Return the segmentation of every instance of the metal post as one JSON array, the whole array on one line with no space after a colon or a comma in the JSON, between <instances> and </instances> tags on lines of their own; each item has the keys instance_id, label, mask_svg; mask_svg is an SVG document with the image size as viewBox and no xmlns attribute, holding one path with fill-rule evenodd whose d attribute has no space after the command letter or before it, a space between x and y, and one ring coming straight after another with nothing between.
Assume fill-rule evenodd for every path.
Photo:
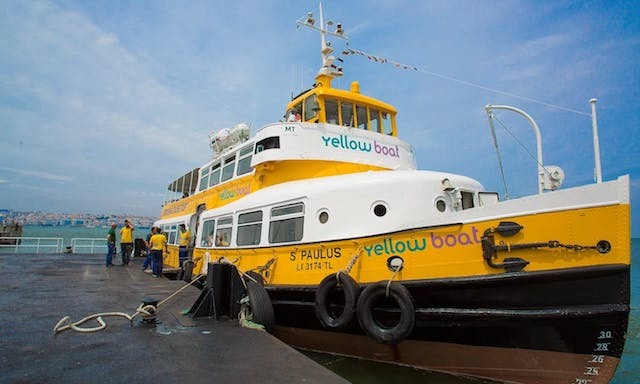
<instances>
[{"instance_id":1,"label":"metal post","mask_svg":"<svg viewBox=\"0 0 640 384\"><path fill-rule=\"evenodd\" d=\"M593 98L588 101L591 105L592 117L593 141L595 164L595 175L597 184L602 182L602 175L600 157L600 152L598 132L596 112L596 108L595 105L597 101L597 98Z\"/></svg>"},{"instance_id":2,"label":"metal post","mask_svg":"<svg viewBox=\"0 0 640 384\"><path fill-rule=\"evenodd\" d=\"M531 116L522 110L511 106L503 105L486 105L485 110L489 113L491 109L500 109L509 110L517 113L521 115L527 119L531 125L534 131L536 137L537 149L538 177L538 193L541 194L543 193L544 180L544 169L542 155L542 147L541 136L540 131L536 123Z\"/></svg>"}]
</instances>

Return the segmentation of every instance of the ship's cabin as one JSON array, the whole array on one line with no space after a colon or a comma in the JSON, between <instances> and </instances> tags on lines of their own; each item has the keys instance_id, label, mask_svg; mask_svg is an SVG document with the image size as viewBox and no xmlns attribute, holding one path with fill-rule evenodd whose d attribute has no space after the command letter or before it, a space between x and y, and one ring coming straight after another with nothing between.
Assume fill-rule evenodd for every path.
<instances>
[{"instance_id":1,"label":"ship's cabin","mask_svg":"<svg viewBox=\"0 0 640 384\"><path fill-rule=\"evenodd\" d=\"M299 121L315 123L327 123L367 130L397 137L396 118L397 111L393 106L371 97L360 94L359 82L352 82L350 91L330 87L330 78L319 76L314 88L305 91L295 97L287 106L284 117L288 121Z\"/></svg>"}]
</instances>

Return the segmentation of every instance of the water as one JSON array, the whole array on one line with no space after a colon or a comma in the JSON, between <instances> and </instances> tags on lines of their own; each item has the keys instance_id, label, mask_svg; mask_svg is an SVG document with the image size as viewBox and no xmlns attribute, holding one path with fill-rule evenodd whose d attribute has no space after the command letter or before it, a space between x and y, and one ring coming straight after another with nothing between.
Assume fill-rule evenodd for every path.
<instances>
[{"instance_id":1,"label":"water","mask_svg":"<svg viewBox=\"0 0 640 384\"><path fill-rule=\"evenodd\" d=\"M444 384L460 384L481 383L477 380L468 379L435 373L429 373L409 368L398 367L387 364L377 363L356 359L313 353L307 353L311 358L355 384L364 383L369 384L382 383L386 384L418 382ZM631 314L623 356L611 384L631 384L640 382L640 239L632 239L631 300ZM70 245L72 238L105 238L109 228L59 227L24 226L23 231L23 237L60 237L64 239L64 245ZM137 227L133 237L143 237L148 233L149 229Z\"/></svg>"}]
</instances>

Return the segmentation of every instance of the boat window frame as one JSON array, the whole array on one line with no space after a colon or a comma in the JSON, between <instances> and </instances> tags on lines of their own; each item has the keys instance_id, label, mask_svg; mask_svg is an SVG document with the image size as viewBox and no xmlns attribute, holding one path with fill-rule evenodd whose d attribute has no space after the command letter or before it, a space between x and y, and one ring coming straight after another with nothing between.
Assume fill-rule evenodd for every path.
<instances>
[{"instance_id":1,"label":"boat window frame","mask_svg":"<svg viewBox=\"0 0 640 384\"><path fill-rule=\"evenodd\" d=\"M237 153L235 152L224 158L224 161L222 167L222 171L220 179L220 183L222 183L232 179L235 173L235 168Z\"/></svg>"},{"instance_id":2,"label":"boat window frame","mask_svg":"<svg viewBox=\"0 0 640 384\"><path fill-rule=\"evenodd\" d=\"M211 169L211 165L207 165L207 166L201 169L200 172L199 179L199 183L198 187L199 191L203 191L207 189L208 188L209 178L209 174Z\"/></svg>"},{"instance_id":3,"label":"boat window frame","mask_svg":"<svg viewBox=\"0 0 640 384\"><path fill-rule=\"evenodd\" d=\"M300 242L304 236L305 204L300 201L277 206L271 207L269 214L268 243L272 244ZM293 236L287 236L288 234Z\"/></svg>"},{"instance_id":4,"label":"boat window frame","mask_svg":"<svg viewBox=\"0 0 640 384\"><path fill-rule=\"evenodd\" d=\"M368 106L361 104L357 104L356 102L355 107L355 127L358 129L368 130L369 125ZM361 121L360 116L360 112L364 112L363 121Z\"/></svg>"},{"instance_id":5,"label":"boat window frame","mask_svg":"<svg viewBox=\"0 0 640 384\"><path fill-rule=\"evenodd\" d=\"M237 218L236 237L236 244L239 246L246 246L259 245L261 240L262 228L264 213L262 210L256 210L240 213L239 213ZM249 242L244 242L245 234L252 235ZM259 218L250 216L255 216L259 216Z\"/></svg>"},{"instance_id":6,"label":"boat window frame","mask_svg":"<svg viewBox=\"0 0 640 384\"><path fill-rule=\"evenodd\" d=\"M251 160L254 152L253 143L242 148L238 152L237 159L236 176L240 176L249 173L253 171L253 168L251 166Z\"/></svg>"},{"instance_id":7,"label":"boat window frame","mask_svg":"<svg viewBox=\"0 0 640 384\"><path fill-rule=\"evenodd\" d=\"M202 231L200 241L200 248L213 248L215 237L216 219L204 219L202 225ZM208 227L211 226L211 228Z\"/></svg>"},{"instance_id":8,"label":"boat window frame","mask_svg":"<svg viewBox=\"0 0 640 384\"><path fill-rule=\"evenodd\" d=\"M388 111L386 111L380 110L380 114L382 126L381 125L382 130L381 133L392 136L394 135L393 123L392 114Z\"/></svg>"},{"instance_id":9,"label":"boat window frame","mask_svg":"<svg viewBox=\"0 0 640 384\"><path fill-rule=\"evenodd\" d=\"M216 248L221 247L227 248L231 246L233 230L233 225L234 221L232 216L226 216L217 218L217 225L215 237L215 241L214 245Z\"/></svg>"},{"instance_id":10,"label":"boat window frame","mask_svg":"<svg viewBox=\"0 0 640 384\"><path fill-rule=\"evenodd\" d=\"M217 162L213 164L208 168L210 168L209 179L209 188L210 188L220 183L221 166L221 162L217 160ZM214 179L214 174L216 174L215 178Z\"/></svg>"},{"instance_id":11,"label":"boat window frame","mask_svg":"<svg viewBox=\"0 0 640 384\"><path fill-rule=\"evenodd\" d=\"M340 115L340 124L343 126L352 127L355 125L354 116L355 116L354 111L354 103L350 101L347 102L340 100L340 105L339 109ZM345 110L349 111L348 122L345 123L346 117L345 119L344 112ZM344 106L349 106L346 108L342 107Z\"/></svg>"},{"instance_id":12,"label":"boat window frame","mask_svg":"<svg viewBox=\"0 0 640 384\"><path fill-rule=\"evenodd\" d=\"M280 147L280 137L278 136L271 136L256 142L256 145L254 149L254 154L257 154L263 151L273 149L279 149Z\"/></svg>"},{"instance_id":13,"label":"boat window frame","mask_svg":"<svg viewBox=\"0 0 640 384\"><path fill-rule=\"evenodd\" d=\"M317 95L315 94L311 94L303 100L303 108L302 121L309 121L318 118L320 109L319 107Z\"/></svg>"},{"instance_id":14,"label":"boat window frame","mask_svg":"<svg viewBox=\"0 0 640 384\"><path fill-rule=\"evenodd\" d=\"M324 101L324 112L325 116L324 118L326 123L340 125L340 100L333 98L326 98L322 101Z\"/></svg>"}]
</instances>

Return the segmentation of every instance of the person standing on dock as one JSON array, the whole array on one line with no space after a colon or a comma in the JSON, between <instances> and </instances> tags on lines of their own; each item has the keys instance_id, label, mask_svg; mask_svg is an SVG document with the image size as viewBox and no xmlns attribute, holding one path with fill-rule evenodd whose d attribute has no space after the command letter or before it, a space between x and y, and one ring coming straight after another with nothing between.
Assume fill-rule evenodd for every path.
<instances>
[{"instance_id":1,"label":"person standing on dock","mask_svg":"<svg viewBox=\"0 0 640 384\"><path fill-rule=\"evenodd\" d=\"M167 239L161 232L160 228L156 227L156 232L151 237L149 241L152 255L152 270L153 268L152 275L154 277L162 277L163 263L163 251L167 253Z\"/></svg>"},{"instance_id":2,"label":"person standing on dock","mask_svg":"<svg viewBox=\"0 0 640 384\"><path fill-rule=\"evenodd\" d=\"M188 250L188 246L190 242L191 235L190 231L186 228L185 224L180 224L179 227L180 232L179 237L179 267L182 267L183 262L187 260L189 252Z\"/></svg>"},{"instance_id":3,"label":"person standing on dock","mask_svg":"<svg viewBox=\"0 0 640 384\"><path fill-rule=\"evenodd\" d=\"M124 227L120 231L121 238L122 266L128 266L131 256L133 249L133 235L134 227L129 221L125 219L124 223Z\"/></svg>"},{"instance_id":4,"label":"person standing on dock","mask_svg":"<svg viewBox=\"0 0 640 384\"><path fill-rule=\"evenodd\" d=\"M145 240L146 248L146 257L142 267L143 272L151 273L152 271L153 261L153 257L151 251L150 239L156 232L156 227L152 226L149 235L148 233Z\"/></svg>"},{"instance_id":5,"label":"person standing on dock","mask_svg":"<svg viewBox=\"0 0 640 384\"><path fill-rule=\"evenodd\" d=\"M108 251L106 257L106 267L110 267L113 266L113 257L116 252L116 236L115 229L117 228L117 224L113 223L106 237L107 241Z\"/></svg>"}]
</instances>

